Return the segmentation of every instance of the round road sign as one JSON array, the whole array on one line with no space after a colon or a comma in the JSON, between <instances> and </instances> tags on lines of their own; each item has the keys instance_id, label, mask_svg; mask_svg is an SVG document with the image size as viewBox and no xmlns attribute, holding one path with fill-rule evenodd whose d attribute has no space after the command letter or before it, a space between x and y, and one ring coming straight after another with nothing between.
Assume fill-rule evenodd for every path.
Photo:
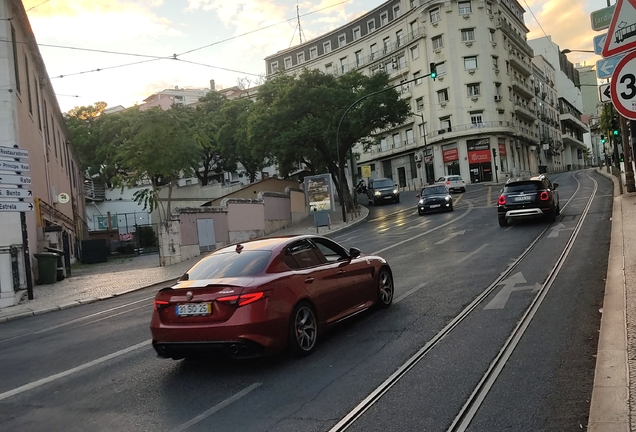
<instances>
[{"instance_id":1,"label":"round road sign","mask_svg":"<svg viewBox=\"0 0 636 432\"><path fill-rule=\"evenodd\" d=\"M636 52L632 52L619 61L614 71L611 82L611 100L618 112L626 118L632 120L636 120Z\"/></svg>"}]
</instances>

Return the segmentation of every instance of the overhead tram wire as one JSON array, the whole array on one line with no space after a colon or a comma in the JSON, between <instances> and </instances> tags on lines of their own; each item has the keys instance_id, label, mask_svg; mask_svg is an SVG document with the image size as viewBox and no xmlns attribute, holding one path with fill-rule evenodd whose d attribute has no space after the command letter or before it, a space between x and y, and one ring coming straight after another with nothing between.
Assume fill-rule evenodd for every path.
<instances>
[{"instance_id":1,"label":"overhead tram wire","mask_svg":"<svg viewBox=\"0 0 636 432\"><path fill-rule=\"evenodd\" d=\"M57 75L59 76L51 76L50 79L63 78L71 76L75 76L89 73L98 72L123 67L152 62L162 60L170 59L170 57L163 57L165 58L160 58L145 60L137 62L130 63L113 66L106 67L85 71L67 74Z\"/></svg>"},{"instance_id":2,"label":"overhead tram wire","mask_svg":"<svg viewBox=\"0 0 636 432\"><path fill-rule=\"evenodd\" d=\"M175 58L173 59L178 61L192 64L211 68L223 70L230 72L238 73L242 74L256 76L260 78L261 74L257 74L241 71L231 69L222 67L205 64L192 61L190 61L178 58L179 57L173 57Z\"/></svg>"}]
</instances>

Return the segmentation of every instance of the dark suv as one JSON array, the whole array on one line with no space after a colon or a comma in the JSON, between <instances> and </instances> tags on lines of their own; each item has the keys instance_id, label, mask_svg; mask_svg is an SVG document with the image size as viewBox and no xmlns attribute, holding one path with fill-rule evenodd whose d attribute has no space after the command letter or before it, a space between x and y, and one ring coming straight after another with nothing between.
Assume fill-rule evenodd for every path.
<instances>
[{"instance_id":1,"label":"dark suv","mask_svg":"<svg viewBox=\"0 0 636 432\"><path fill-rule=\"evenodd\" d=\"M392 179L387 178L381 178L377 179L369 179L369 184L367 190L369 201L376 205L381 202L390 201L398 203L400 202L399 194L399 190L396 184L394 184Z\"/></svg>"},{"instance_id":2,"label":"dark suv","mask_svg":"<svg viewBox=\"0 0 636 432\"><path fill-rule=\"evenodd\" d=\"M557 190L558 184L553 183L544 175L539 176L522 179L521 178L508 180L503 189L501 194L498 199L497 211L499 225L503 227L507 226L508 222L514 220L532 218L546 218L552 223L560 212L559 196Z\"/></svg>"}]
</instances>

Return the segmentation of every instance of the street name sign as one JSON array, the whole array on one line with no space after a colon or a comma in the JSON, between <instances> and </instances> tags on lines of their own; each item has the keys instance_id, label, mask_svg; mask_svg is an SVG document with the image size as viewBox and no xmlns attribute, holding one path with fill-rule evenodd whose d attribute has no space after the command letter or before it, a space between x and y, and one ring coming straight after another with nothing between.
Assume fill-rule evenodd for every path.
<instances>
[{"instance_id":1,"label":"street name sign","mask_svg":"<svg viewBox=\"0 0 636 432\"><path fill-rule=\"evenodd\" d=\"M614 5L592 12L590 16L591 18L591 26L593 30L598 31L608 28L610 24L612 17L614 13L615 5Z\"/></svg>"},{"instance_id":2,"label":"street name sign","mask_svg":"<svg viewBox=\"0 0 636 432\"><path fill-rule=\"evenodd\" d=\"M32 198L32 191L28 189L20 188L0 188L0 199L7 198Z\"/></svg>"},{"instance_id":3,"label":"street name sign","mask_svg":"<svg viewBox=\"0 0 636 432\"><path fill-rule=\"evenodd\" d=\"M20 172L30 172L30 164L18 161L10 161L0 160L0 170L4 170Z\"/></svg>"},{"instance_id":4,"label":"street name sign","mask_svg":"<svg viewBox=\"0 0 636 432\"><path fill-rule=\"evenodd\" d=\"M616 67L615 72L610 85L611 89L611 99L614 106L619 113L630 120L636 120L636 52L632 52L625 56Z\"/></svg>"},{"instance_id":5,"label":"street name sign","mask_svg":"<svg viewBox=\"0 0 636 432\"><path fill-rule=\"evenodd\" d=\"M607 33L600 35L594 37L593 40L594 51L596 55L601 55L606 39L607 35Z\"/></svg>"},{"instance_id":6,"label":"street name sign","mask_svg":"<svg viewBox=\"0 0 636 432\"><path fill-rule=\"evenodd\" d=\"M0 174L0 185L6 184L13 185L30 185L32 182L31 177L18 175Z\"/></svg>"},{"instance_id":7,"label":"street name sign","mask_svg":"<svg viewBox=\"0 0 636 432\"><path fill-rule=\"evenodd\" d=\"M611 93L610 84L603 84L599 86L599 94L600 102L604 103L611 102Z\"/></svg>"},{"instance_id":8,"label":"street name sign","mask_svg":"<svg viewBox=\"0 0 636 432\"><path fill-rule=\"evenodd\" d=\"M608 78L612 76L616 67L622 58L624 58L624 54L602 59L596 62L596 66L597 76L599 79Z\"/></svg>"},{"instance_id":9,"label":"street name sign","mask_svg":"<svg viewBox=\"0 0 636 432\"><path fill-rule=\"evenodd\" d=\"M29 151L26 149L11 147L0 146L0 157L7 157L17 159L28 159L29 155Z\"/></svg>"},{"instance_id":10,"label":"street name sign","mask_svg":"<svg viewBox=\"0 0 636 432\"><path fill-rule=\"evenodd\" d=\"M33 203L16 201L17 202L8 202L0 201L0 212L23 212L32 211L34 207Z\"/></svg>"},{"instance_id":11,"label":"street name sign","mask_svg":"<svg viewBox=\"0 0 636 432\"><path fill-rule=\"evenodd\" d=\"M614 13L607 33L607 37L602 52L603 57L609 57L618 54L627 52L636 49L636 0L618 0L616 4L616 8Z\"/></svg>"}]
</instances>

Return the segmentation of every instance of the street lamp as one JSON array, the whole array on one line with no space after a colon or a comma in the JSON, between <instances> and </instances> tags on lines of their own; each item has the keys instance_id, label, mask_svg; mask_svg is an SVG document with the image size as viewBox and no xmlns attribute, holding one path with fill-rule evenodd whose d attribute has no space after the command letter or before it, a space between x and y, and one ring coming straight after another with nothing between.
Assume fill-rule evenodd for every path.
<instances>
[{"instance_id":1,"label":"street lamp","mask_svg":"<svg viewBox=\"0 0 636 432\"><path fill-rule=\"evenodd\" d=\"M422 119L423 131L422 137L424 141L424 149L422 161L424 162L424 174L428 182L428 176L426 160L427 152L426 130L425 124L426 124L423 114L412 113L414 114L412 115L418 116Z\"/></svg>"},{"instance_id":2,"label":"street lamp","mask_svg":"<svg viewBox=\"0 0 636 432\"><path fill-rule=\"evenodd\" d=\"M561 50L562 55L563 54L567 54L573 52L593 53L595 53L595 51L593 50L582 50L572 49L574 50L568 49L565 49Z\"/></svg>"}]
</instances>

